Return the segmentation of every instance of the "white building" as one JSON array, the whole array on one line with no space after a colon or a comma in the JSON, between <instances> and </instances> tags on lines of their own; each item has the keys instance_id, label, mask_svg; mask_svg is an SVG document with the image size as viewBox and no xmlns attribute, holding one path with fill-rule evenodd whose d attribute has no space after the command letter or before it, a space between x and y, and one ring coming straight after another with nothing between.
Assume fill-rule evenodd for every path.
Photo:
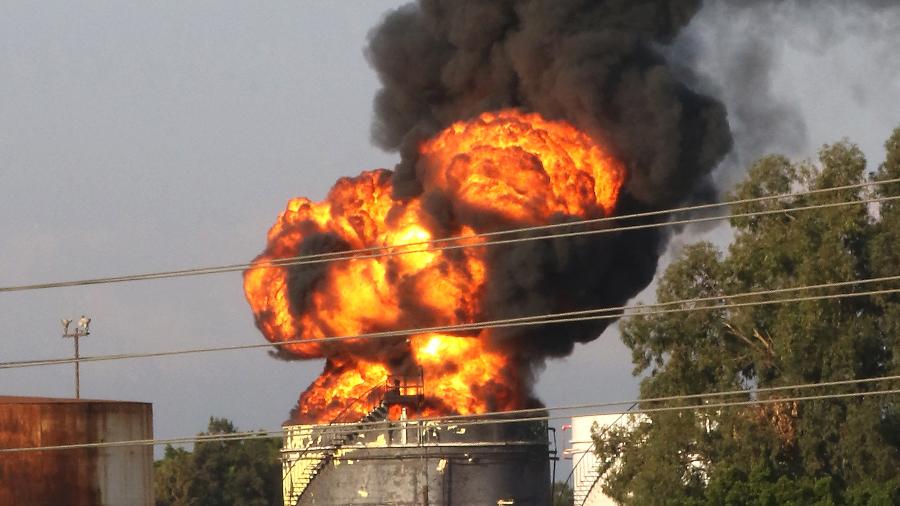
<instances>
[{"instance_id":1,"label":"white building","mask_svg":"<svg viewBox=\"0 0 900 506\"><path fill-rule=\"evenodd\" d=\"M614 506L616 503L602 492L603 476L598 475L598 461L594 448L592 437L592 431L602 431L613 425L626 426L641 418L633 416L615 414L595 415L572 417L570 448L565 450L566 458L571 458L573 465L573 474L574 506Z\"/></svg>"}]
</instances>

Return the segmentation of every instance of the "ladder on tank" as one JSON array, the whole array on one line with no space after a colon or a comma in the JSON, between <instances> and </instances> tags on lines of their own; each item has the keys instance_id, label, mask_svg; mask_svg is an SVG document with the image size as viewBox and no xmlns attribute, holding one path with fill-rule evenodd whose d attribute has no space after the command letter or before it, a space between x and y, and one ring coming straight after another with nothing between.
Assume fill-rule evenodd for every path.
<instances>
[{"instance_id":1,"label":"ladder on tank","mask_svg":"<svg viewBox=\"0 0 900 506\"><path fill-rule=\"evenodd\" d=\"M314 450L311 448L313 441L311 440L307 448L302 451L298 457L291 465L292 468L302 462L300 466L301 471L297 475L287 472L291 477L289 500L288 504L297 505L309 485L342 447L355 439L358 433L339 430L330 434L330 439L323 442L322 446ZM369 423L387 420L388 408L382 403L370 411L367 415L360 419L358 423ZM362 431L365 427L357 427Z\"/></svg>"}]
</instances>

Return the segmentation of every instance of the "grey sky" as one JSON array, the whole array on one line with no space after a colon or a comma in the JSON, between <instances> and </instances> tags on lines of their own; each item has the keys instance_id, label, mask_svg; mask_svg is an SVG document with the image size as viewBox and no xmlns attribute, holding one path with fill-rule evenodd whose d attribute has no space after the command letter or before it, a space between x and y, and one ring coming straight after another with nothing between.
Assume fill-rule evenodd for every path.
<instances>
[{"instance_id":1,"label":"grey sky","mask_svg":"<svg viewBox=\"0 0 900 506\"><path fill-rule=\"evenodd\" d=\"M284 2L2 2L0 12L0 285L78 278L247 261L261 251L268 228L291 196L322 197L337 177L373 167L391 167L397 158L369 146L371 102L377 83L362 54L366 34L385 10L404 1ZM772 148L807 158L822 144L847 136L860 144L875 164L883 158L881 145L900 120L900 75L895 52L900 43L895 16L861 17L830 10L816 15L794 10L780 13L765 32L772 59L770 95L783 107L794 107L805 130L798 140L769 139L762 148L736 142L750 155ZM0 295L0 361L55 357L71 354L71 342L60 339L59 317L93 316L93 334L83 340L84 354L135 352L263 342L244 299L238 273L214 276ZM282 362L260 350L83 365L83 396L154 402L156 436L177 437L204 429L209 415L226 416L242 428L277 428L301 392L321 370L321 362ZM550 362L537 390L548 405L627 399L638 394L628 354L613 328L568 359ZM760 29L762 11L725 15L712 9L700 14L680 43L695 46L694 70L733 108L740 99L727 72L737 46ZM0 371L0 394L66 396L73 392L71 366ZM712 238L728 236L715 229Z\"/></svg>"}]
</instances>

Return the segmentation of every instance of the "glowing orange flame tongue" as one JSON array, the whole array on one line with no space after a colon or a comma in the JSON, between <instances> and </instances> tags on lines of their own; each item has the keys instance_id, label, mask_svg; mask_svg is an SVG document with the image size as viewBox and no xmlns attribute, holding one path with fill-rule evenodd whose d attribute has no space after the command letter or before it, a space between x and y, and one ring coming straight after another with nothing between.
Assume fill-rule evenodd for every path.
<instances>
[{"instance_id":1,"label":"glowing orange flame tongue","mask_svg":"<svg viewBox=\"0 0 900 506\"><path fill-rule=\"evenodd\" d=\"M322 203L302 198L292 199L269 232L267 247L245 274L244 289L261 331L273 342L478 321L483 317L483 288L490 276L483 247L430 252L404 244L430 242L438 237L474 235L488 223L518 226L547 223L560 217L592 218L611 214L624 177L624 169L587 136L566 123L546 120L537 115L505 110L452 125L421 146L420 177L424 191L417 199L393 200L390 171L378 170L339 180ZM392 374L408 374L421 367L426 382L425 407L419 414L468 414L522 407L527 395L508 356L490 346L489 330L476 335L458 336L439 334L416 335L411 338L294 343L281 347L286 353L301 358L328 357L325 372L301 395L297 412L298 420L326 422L345 412L351 418L365 412L367 405L355 401ZM384 246L394 253L412 248L417 252L294 267L271 266L271 261L296 255ZM434 193L449 199L452 218L439 221L425 210L425 199Z\"/></svg>"}]
</instances>

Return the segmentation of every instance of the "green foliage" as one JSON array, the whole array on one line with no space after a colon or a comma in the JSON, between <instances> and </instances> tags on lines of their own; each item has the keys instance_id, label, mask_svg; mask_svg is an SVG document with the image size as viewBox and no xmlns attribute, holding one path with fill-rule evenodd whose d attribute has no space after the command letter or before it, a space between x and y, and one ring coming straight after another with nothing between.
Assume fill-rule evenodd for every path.
<instances>
[{"instance_id":1,"label":"green foliage","mask_svg":"<svg viewBox=\"0 0 900 506\"><path fill-rule=\"evenodd\" d=\"M255 506L280 505L282 501L281 494L281 472L278 458L280 441L269 438L233 441L209 441L196 443L193 452L166 446L164 458L155 463L155 481L154 486L157 506L219 506L232 505ZM226 419L210 418L207 434L228 434L238 432L232 423Z\"/></svg>"},{"instance_id":2,"label":"green foliage","mask_svg":"<svg viewBox=\"0 0 900 506\"><path fill-rule=\"evenodd\" d=\"M567 482L558 481L554 483L553 492L553 506L572 506L574 503L574 492Z\"/></svg>"},{"instance_id":3,"label":"green foliage","mask_svg":"<svg viewBox=\"0 0 900 506\"><path fill-rule=\"evenodd\" d=\"M897 395L768 404L711 410L652 413L628 429L620 428L595 437L602 472L608 473L604 491L621 504L758 505L867 505L900 504L900 422ZM642 398L871 377L900 374L900 296L889 294L677 313L650 314L622 321L623 342L631 348L636 374L645 375L640 387ZM732 210L733 242L724 253L709 242L686 247L662 277L657 292L659 302L795 287L900 274L900 202L824 208L813 211L794 211L789 208L900 195L900 182L869 189L852 189L736 205ZM820 150L818 167L810 163L793 164L783 157L771 156L758 161L729 198L742 199L855 184L865 181L866 162L858 147L843 141ZM898 287L892 282L741 298L732 303ZM887 160L872 177L881 181L900 177L900 132L898 128L886 144ZM890 383L834 387L828 392L856 392L889 387ZM788 390L777 395L781 398L799 394ZM741 214L760 211L769 213L750 217ZM749 399L747 395L712 401Z\"/></svg>"},{"instance_id":4,"label":"green foliage","mask_svg":"<svg viewBox=\"0 0 900 506\"><path fill-rule=\"evenodd\" d=\"M187 500L190 488L193 464L192 454L183 449L166 445L164 459L155 462L154 486L157 505L186 505L191 503Z\"/></svg>"}]
</instances>

